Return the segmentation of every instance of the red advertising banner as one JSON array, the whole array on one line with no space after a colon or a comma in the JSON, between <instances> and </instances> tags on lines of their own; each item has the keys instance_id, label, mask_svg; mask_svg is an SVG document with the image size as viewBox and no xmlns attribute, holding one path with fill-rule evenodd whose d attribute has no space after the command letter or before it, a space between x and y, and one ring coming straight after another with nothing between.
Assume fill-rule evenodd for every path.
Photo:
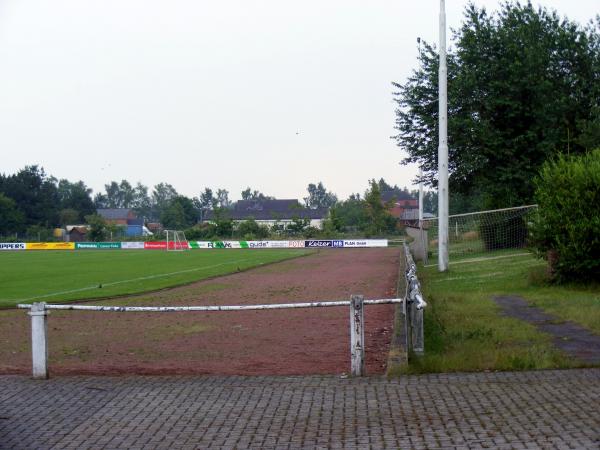
<instances>
[{"instance_id":1,"label":"red advertising banner","mask_svg":"<svg viewBox=\"0 0 600 450\"><path fill-rule=\"evenodd\" d=\"M150 242L144 242L144 249L157 250L167 250L167 241L152 241ZM173 250L176 249L188 249L189 247L187 242L177 243L171 241L169 244L169 249Z\"/></svg>"}]
</instances>

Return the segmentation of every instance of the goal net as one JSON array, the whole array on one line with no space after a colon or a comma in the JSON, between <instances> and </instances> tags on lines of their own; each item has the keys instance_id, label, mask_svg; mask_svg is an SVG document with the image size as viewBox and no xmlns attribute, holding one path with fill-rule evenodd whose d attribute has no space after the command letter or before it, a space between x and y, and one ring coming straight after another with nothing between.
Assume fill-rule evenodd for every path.
<instances>
[{"instance_id":1,"label":"goal net","mask_svg":"<svg viewBox=\"0 0 600 450\"><path fill-rule=\"evenodd\" d=\"M537 205L525 206L453 215L449 216L449 242L448 249L450 259L474 256L504 249L518 249L526 246L528 222ZM436 260L438 253L438 218L423 220L423 239L428 250L429 258Z\"/></svg>"},{"instance_id":2,"label":"goal net","mask_svg":"<svg viewBox=\"0 0 600 450\"><path fill-rule=\"evenodd\" d=\"M165 230L166 238L166 251L182 251L189 250L188 242L183 231L175 230Z\"/></svg>"}]
</instances>

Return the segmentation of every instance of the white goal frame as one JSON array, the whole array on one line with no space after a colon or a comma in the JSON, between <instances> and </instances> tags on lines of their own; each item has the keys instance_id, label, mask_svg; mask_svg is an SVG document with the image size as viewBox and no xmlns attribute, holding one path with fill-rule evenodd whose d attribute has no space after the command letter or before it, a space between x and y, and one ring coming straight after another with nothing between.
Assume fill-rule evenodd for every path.
<instances>
[{"instance_id":1,"label":"white goal frame","mask_svg":"<svg viewBox=\"0 0 600 450\"><path fill-rule=\"evenodd\" d=\"M166 237L166 251L184 251L189 250L189 245L186 237L184 232L180 230L164 230Z\"/></svg>"}]
</instances>

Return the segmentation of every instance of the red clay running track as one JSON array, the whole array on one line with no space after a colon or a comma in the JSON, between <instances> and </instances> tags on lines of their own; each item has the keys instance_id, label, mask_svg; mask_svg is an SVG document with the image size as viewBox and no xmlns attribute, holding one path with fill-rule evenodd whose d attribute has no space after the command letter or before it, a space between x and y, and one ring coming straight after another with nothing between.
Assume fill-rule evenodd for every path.
<instances>
[{"instance_id":1,"label":"red clay running track","mask_svg":"<svg viewBox=\"0 0 600 450\"><path fill-rule=\"evenodd\" d=\"M337 374L349 371L349 307L228 312L158 313L132 313L52 311L49 317L50 374L214 374L269 375ZM400 255L399 248L378 249L335 249L321 250L312 255L155 293L105 301L93 304L142 306L181 305L219 305L281 303L315 300L346 300L353 294L361 294L368 298L395 297ZM0 374L29 374L31 369L30 354L30 321L24 310L0 310ZM384 372L392 332L394 305L365 306L366 368L368 374L380 374Z\"/></svg>"}]
</instances>

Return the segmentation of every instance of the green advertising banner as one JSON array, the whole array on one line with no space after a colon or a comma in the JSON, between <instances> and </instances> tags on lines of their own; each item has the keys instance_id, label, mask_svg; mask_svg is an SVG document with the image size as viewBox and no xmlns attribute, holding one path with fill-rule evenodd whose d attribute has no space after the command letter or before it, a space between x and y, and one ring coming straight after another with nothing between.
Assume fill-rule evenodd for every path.
<instances>
[{"instance_id":1,"label":"green advertising banner","mask_svg":"<svg viewBox=\"0 0 600 450\"><path fill-rule=\"evenodd\" d=\"M75 245L75 249L121 249L121 242L76 242Z\"/></svg>"}]
</instances>

